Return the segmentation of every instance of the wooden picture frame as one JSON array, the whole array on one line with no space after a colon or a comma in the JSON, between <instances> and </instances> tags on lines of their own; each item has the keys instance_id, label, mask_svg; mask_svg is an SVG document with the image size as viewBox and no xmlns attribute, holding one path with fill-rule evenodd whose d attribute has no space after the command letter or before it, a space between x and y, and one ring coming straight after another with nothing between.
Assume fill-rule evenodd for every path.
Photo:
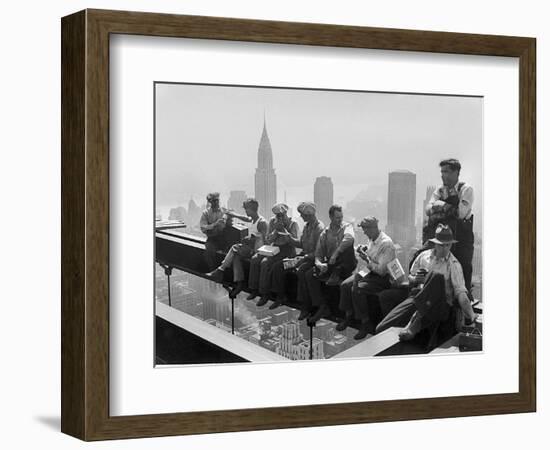
<instances>
[{"instance_id":1,"label":"wooden picture frame","mask_svg":"<svg viewBox=\"0 0 550 450\"><path fill-rule=\"evenodd\" d=\"M497 36L330 25L98 10L87 10L62 18L62 356L62 432L86 440L94 440L270 429L510 413L536 411L536 153L535 104L536 42L534 38ZM519 164L520 168L519 215L520 254L519 259L519 392L503 394L365 402L130 416L109 416L109 35L118 33L140 35L375 49L515 57L519 58Z\"/></svg>"}]
</instances>

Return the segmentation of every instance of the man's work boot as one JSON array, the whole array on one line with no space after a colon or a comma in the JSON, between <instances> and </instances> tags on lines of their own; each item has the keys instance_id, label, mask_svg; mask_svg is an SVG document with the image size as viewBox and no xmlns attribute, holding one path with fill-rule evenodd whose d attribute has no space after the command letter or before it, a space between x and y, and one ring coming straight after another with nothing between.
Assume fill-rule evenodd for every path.
<instances>
[{"instance_id":1,"label":"man's work boot","mask_svg":"<svg viewBox=\"0 0 550 450\"><path fill-rule=\"evenodd\" d=\"M402 341L407 341L412 340L421 329L422 322L422 318L418 312L414 313L406 327L399 332L399 339Z\"/></svg>"},{"instance_id":2,"label":"man's work boot","mask_svg":"<svg viewBox=\"0 0 550 450\"><path fill-rule=\"evenodd\" d=\"M325 316L329 314L330 310L327 305L321 305L318 309L316 313L309 319L310 322L315 323Z\"/></svg>"},{"instance_id":3,"label":"man's work boot","mask_svg":"<svg viewBox=\"0 0 550 450\"><path fill-rule=\"evenodd\" d=\"M368 336L373 334L373 328L370 322L363 322L358 332L354 337L355 340L361 340L367 337Z\"/></svg>"},{"instance_id":4,"label":"man's work boot","mask_svg":"<svg viewBox=\"0 0 550 450\"><path fill-rule=\"evenodd\" d=\"M256 304L256 306L260 307L266 305L269 300L269 296L267 295L262 295L260 299Z\"/></svg>"},{"instance_id":5,"label":"man's work boot","mask_svg":"<svg viewBox=\"0 0 550 450\"><path fill-rule=\"evenodd\" d=\"M339 322L335 327L336 331L344 331L350 324L352 317L348 315L346 315L346 317Z\"/></svg>"},{"instance_id":6,"label":"man's work boot","mask_svg":"<svg viewBox=\"0 0 550 450\"><path fill-rule=\"evenodd\" d=\"M220 283L223 281L224 275L224 271L220 268L219 267L210 272L206 273L206 275L214 281Z\"/></svg>"},{"instance_id":7,"label":"man's work boot","mask_svg":"<svg viewBox=\"0 0 550 450\"><path fill-rule=\"evenodd\" d=\"M273 310L281 306L282 306L282 302L278 299L276 301L275 299L269 307L270 310Z\"/></svg>"},{"instance_id":8,"label":"man's work boot","mask_svg":"<svg viewBox=\"0 0 550 450\"><path fill-rule=\"evenodd\" d=\"M338 286L340 285L342 280L341 279L339 275L336 271L333 271L330 276L326 282L326 285L329 286Z\"/></svg>"},{"instance_id":9,"label":"man's work boot","mask_svg":"<svg viewBox=\"0 0 550 450\"><path fill-rule=\"evenodd\" d=\"M239 293L243 291L244 287L244 284L241 280L240 282L237 282L237 283L233 289L231 290L230 295L231 298L236 298Z\"/></svg>"}]
</instances>

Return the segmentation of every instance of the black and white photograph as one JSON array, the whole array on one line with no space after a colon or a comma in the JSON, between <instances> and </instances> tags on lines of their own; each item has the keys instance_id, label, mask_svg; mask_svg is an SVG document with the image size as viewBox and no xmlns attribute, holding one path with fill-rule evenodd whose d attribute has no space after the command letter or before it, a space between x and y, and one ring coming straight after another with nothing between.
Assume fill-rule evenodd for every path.
<instances>
[{"instance_id":1,"label":"black and white photograph","mask_svg":"<svg viewBox=\"0 0 550 450\"><path fill-rule=\"evenodd\" d=\"M154 91L155 216L155 364L163 365L312 360L434 354L482 351L483 295L482 251L483 183L483 96L274 87L155 82Z\"/></svg>"},{"instance_id":2,"label":"black and white photograph","mask_svg":"<svg viewBox=\"0 0 550 450\"><path fill-rule=\"evenodd\" d=\"M548 15L544 2L462 2L449 9L434 0L379 2L141 1L9 2L3 7L3 124L3 288L7 319L1 327L4 359L2 448L82 449L94 442L103 449L336 449L343 445L454 450L533 447L548 441L550 390L539 387L548 377L550 331L545 325L550 289L543 276L550 271L550 210L544 207L550 188L549 133L544 124L550 116L550 64Z\"/></svg>"}]
</instances>

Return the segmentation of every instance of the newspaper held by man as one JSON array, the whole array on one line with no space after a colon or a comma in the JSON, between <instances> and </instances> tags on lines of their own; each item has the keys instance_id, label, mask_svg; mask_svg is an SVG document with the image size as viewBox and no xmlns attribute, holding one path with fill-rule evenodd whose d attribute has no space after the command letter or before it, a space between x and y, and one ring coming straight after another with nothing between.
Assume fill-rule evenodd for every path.
<instances>
[{"instance_id":1,"label":"newspaper held by man","mask_svg":"<svg viewBox=\"0 0 550 450\"><path fill-rule=\"evenodd\" d=\"M396 258L392 260L387 264L387 268L390 275L394 282L399 283L403 282L406 278L406 275L404 270L401 264L397 258Z\"/></svg>"}]
</instances>

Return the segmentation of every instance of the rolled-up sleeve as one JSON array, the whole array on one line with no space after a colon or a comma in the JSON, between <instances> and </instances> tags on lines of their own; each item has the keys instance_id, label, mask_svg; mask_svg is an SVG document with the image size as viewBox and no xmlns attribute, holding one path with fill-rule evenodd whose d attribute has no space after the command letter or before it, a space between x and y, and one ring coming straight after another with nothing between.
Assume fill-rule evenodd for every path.
<instances>
[{"instance_id":1,"label":"rolled-up sleeve","mask_svg":"<svg viewBox=\"0 0 550 450\"><path fill-rule=\"evenodd\" d=\"M324 230L324 227L320 222L315 228L312 233L311 240L312 238L312 248L316 248L318 242L320 237Z\"/></svg>"},{"instance_id":2,"label":"rolled-up sleeve","mask_svg":"<svg viewBox=\"0 0 550 450\"><path fill-rule=\"evenodd\" d=\"M276 221L272 218L269 223L268 228L267 234L265 240L267 244L272 244L277 236L274 234Z\"/></svg>"},{"instance_id":3,"label":"rolled-up sleeve","mask_svg":"<svg viewBox=\"0 0 550 450\"><path fill-rule=\"evenodd\" d=\"M299 231L299 227L297 222L293 221L290 227L289 232L293 238L297 239L298 237Z\"/></svg>"},{"instance_id":4,"label":"rolled-up sleeve","mask_svg":"<svg viewBox=\"0 0 550 450\"><path fill-rule=\"evenodd\" d=\"M260 220L257 226L258 232L261 234L262 238L262 242L265 241L266 236L268 229L268 225L266 221L262 219L263 220Z\"/></svg>"},{"instance_id":5,"label":"rolled-up sleeve","mask_svg":"<svg viewBox=\"0 0 550 450\"><path fill-rule=\"evenodd\" d=\"M302 235L301 240L301 244L304 251L306 255L311 257L315 256L315 252L319 238L323 230L322 224L317 223L313 230L307 229L304 229L304 233ZM306 235L306 230L308 231Z\"/></svg>"},{"instance_id":6,"label":"rolled-up sleeve","mask_svg":"<svg viewBox=\"0 0 550 450\"><path fill-rule=\"evenodd\" d=\"M203 233L207 233L206 232L211 230L212 227L208 224L208 215L206 211L202 213L200 220L200 228Z\"/></svg>"},{"instance_id":7,"label":"rolled-up sleeve","mask_svg":"<svg viewBox=\"0 0 550 450\"><path fill-rule=\"evenodd\" d=\"M322 232L317 243L315 251L315 258L319 260L319 261L323 261L326 254L326 232Z\"/></svg>"},{"instance_id":8,"label":"rolled-up sleeve","mask_svg":"<svg viewBox=\"0 0 550 450\"><path fill-rule=\"evenodd\" d=\"M458 261L454 261L450 266L450 274L454 297L457 299L460 293L467 294L468 291L465 286L465 282L462 267Z\"/></svg>"},{"instance_id":9,"label":"rolled-up sleeve","mask_svg":"<svg viewBox=\"0 0 550 450\"><path fill-rule=\"evenodd\" d=\"M395 248L392 242L386 242L381 246L380 250L380 254L379 258L377 262L373 263L374 271L380 275L384 275L388 272L387 266L389 262L396 258Z\"/></svg>"},{"instance_id":10,"label":"rolled-up sleeve","mask_svg":"<svg viewBox=\"0 0 550 450\"><path fill-rule=\"evenodd\" d=\"M468 216L472 209L474 199L473 188L470 186L468 186L463 188L461 192L460 201L458 207L458 216L461 220Z\"/></svg>"},{"instance_id":11,"label":"rolled-up sleeve","mask_svg":"<svg viewBox=\"0 0 550 450\"><path fill-rule=\"evenodd\" d=\"M421 256L422 256L421 254L417 256L412 265L410 269L410 274L414 276L415 276L418 271L420 268Z\"/></svg>"},{"instance_id":12,"label":"rolled-up sleeve","mask_svg":"<svg viewBox=\"0 0 550 450\"><path fill-rule=\"evenodd\" d=\"M434 206L435 202L441 199L440 192L439 194L439 189L436 189L432 194L432 195L426 206L425 212L428 216L431 215L433 206Z\"/></svg>"},{"instance_id":13,"label":"rolled-up sleeve","mask_svg":"<svg viewBox=\"0 0 550 450\"><path fill-rule=\"evenodd\" d=\"M410 275L415 276L420 269L430 270L429 269L429 263L428 259L429 257L426 251L421 253L416 257L416 258L413 263L410 270Z\"/></svg>"},{"instance_id":14,"label":"rolled-up sleeve","mask_svg":"<svg viewBox=\"0 0 550 450\"><path fill-rule=\"evenodd\" d=\"M351 224L347 224L344 229L342 240L338 248L338 250L340 253L346 249L351 246L353 246L355 237L354 234L353 226Z\"/></svg>"}]
</instances>

